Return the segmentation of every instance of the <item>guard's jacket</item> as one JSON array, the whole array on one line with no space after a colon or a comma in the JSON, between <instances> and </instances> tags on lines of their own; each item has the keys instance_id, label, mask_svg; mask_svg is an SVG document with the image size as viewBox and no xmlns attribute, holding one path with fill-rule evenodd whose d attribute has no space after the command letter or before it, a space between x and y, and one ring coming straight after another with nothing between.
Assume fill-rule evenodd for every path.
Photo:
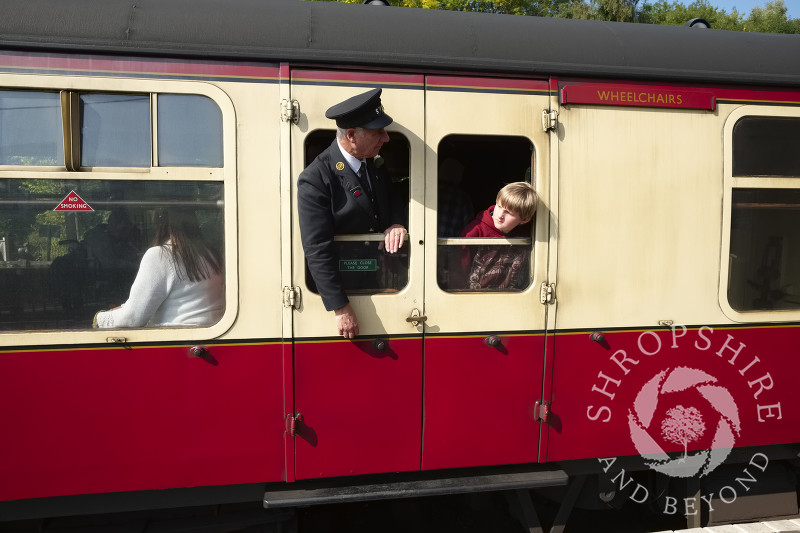
<instances>
[{"instance_id":1,"label":"guard's jacket","mask_svg":"<svg viewBox=\"0 0 800 533\"><path fill-rule=\"evenodd\" d=\"M349 302L344 290L339 269L339 258L333 238L335 234L381 233L392 224L403 222L393 211L389 195L390 187L388 179L377 172L371 160L367 161L373 191L374 203L367 191L363 190L356 175L345 161L337 144L337 139L300 174L298 181L298 209L301 239L308 267L326 309L330 311L341 307Z\"/></svg>"}]
</instances>

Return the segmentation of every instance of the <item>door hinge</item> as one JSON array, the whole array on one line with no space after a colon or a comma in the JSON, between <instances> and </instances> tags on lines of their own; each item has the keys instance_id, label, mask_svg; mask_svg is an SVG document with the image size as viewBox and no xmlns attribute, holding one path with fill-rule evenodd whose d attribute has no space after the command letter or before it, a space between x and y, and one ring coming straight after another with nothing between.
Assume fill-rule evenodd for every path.
<instances>
[{"instance_id":1,"label":"door hinge","mask_svg":"<svg viewBox=\"0 0 800 533\"><path fill-rule=\"evenodd\" d=\"M542 112L542 126L544 131L547 132L556 129L557 123L558 111L545 109Z\"/></svg>"},{"instance_id":2,"label":"door hinge","mask_svg":"<svg viewBox=\"0 0 800 533\"><path fill-rule=\"evenodd\" d=\"M540 295L540 303L547 305L555 303L555 284L550 284L543 282L541 286Z\"/></svg>"},{"instance_id":3,"label":"door hinge","mask_svg":"<svg viewBox=\"0 0 800 533\"><path fill-rule=\"evenodd\" d=\"M549 411L549 403L542 401L536 401L534 405L534 420L539 421L546 422Z\"/></svg>"},{"instance_id":4,"label":"door hinge","mask_svg":"<svg viewBox=\"0 0 800 533\"><path fill-rule=\"evenodd\" d=\"M290 122L297 124L299 120L300 112L299 106L299 102L296 100L283 99L281 102L281 120L284 122Z\"/></svg>"},{"instance_id":5,"label":"door hinge","mask_svg":"<svg viewBox=\"0 0 800 533\"><path fill-rule=\"evenodd\" d=\"M295 413L287 415L286 422L286 431L290 436L295 437L297 434L303 422L304 418L301 413Z\"/></svg>"},{"instance_id":6,"label":"door hinge","mask_svg":"<svg viewBox=\"0 0 800 533\"><path fill-rule=\"evenodd\" d=\"M283 303L284 307L289 308L299 309L301 302L301 294L300 287L291 286L283 286Z\"/></svg>"}]
</instances>

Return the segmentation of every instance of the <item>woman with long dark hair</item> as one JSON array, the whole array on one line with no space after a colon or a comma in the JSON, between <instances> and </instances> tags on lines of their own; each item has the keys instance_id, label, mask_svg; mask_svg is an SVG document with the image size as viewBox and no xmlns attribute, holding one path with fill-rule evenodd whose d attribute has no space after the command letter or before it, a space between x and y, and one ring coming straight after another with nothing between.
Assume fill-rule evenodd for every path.
<instances>
[{"instance_id":1,"label":"woman with long dark hair","mask_svg":"<svg viewBox=\"0 0 800 533\"><path fill-rule=\"evenodd\" d=\"M219 320L224 310L224 280L221 255L216 249L204 240L194 210L184 208L159 208L154 211L155 232L153 246L146 251L141 262L128 299L121 307L97 313L93 326L100 328L188 325L202 326L212 324Z\"/></svg>"}]
</instances>

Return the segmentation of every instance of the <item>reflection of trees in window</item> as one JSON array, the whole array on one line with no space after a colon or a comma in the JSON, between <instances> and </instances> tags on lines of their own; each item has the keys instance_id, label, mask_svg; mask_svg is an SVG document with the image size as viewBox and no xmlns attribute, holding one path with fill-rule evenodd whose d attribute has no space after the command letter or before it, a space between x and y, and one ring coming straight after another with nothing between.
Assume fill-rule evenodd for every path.
<instances>
[{"instance_id":1,"label":"reflection of trees in window","mask_svg":"<svg viewBox=\"0 0 800 533\"><path fill-rule=\"evenodd\" d=\"M0 179L0 301L0 330L30 330L89 328L93 312L124 302L143 253L153 236L152 211L158 207L183 206L194 210L205 238L222 252L224 243L222 183L217 181L83 180L77 172L72 179L27 179L22 167L19 179ZM159 139L159 161L166 166L223 167L223 131L221 110L213 100L202 95L176 94L157 95L161 106L150 107L155 98L154 94L96 93L66 90L58 92L32 91L0 91L0 165L53 166L73 172L83 166L151 167L154 137ZM88 211L53 211L72 190L94 210ZM68 139L71 152L64 154L64 130L75 136Z\"/></svg>"},{"instance_id":2,"label":"reflection of trees in window","mask_svg":"<svg viewBox=\"0 0 800 533\"><path fill-rule=\"evenodd\" d=\"M7 189L16 188L16 193L4 198L13 199L22 205L29 204L31 209L17 209L15 218L0 217L0 236L10 234L9 239L15 241L18 247L25 246L28 259L36 261L49 261L69 252L69 244L61 241L76 240L89 228L102 222L103 212L82 212L80 217L75 213L52 211L59 201L72 190L71 184L60 180L5 180ZM77 193L89 195L102 187L102 183L87 181Z\"/></svg>"},{"instance_id":3,"label":"reflection of trees in window","mask_svg":"<svg viewBox=\"0 0 800 533\"><path fill-rule=\"evenodd\" d=\"M129 180L80 180L0 179L0 240L6 243L6 261L0 261L0 290L5 296L0 302L0 330L89 328L94 312L116 306L125 301L143 253L152 241L154 230L152 216L155 208L179 205L194 208L205 236L222 250L224 200L220 182L172 182ZM95 211L67 212L53 210L72 189Z\"/></svg>"}]
</instances>

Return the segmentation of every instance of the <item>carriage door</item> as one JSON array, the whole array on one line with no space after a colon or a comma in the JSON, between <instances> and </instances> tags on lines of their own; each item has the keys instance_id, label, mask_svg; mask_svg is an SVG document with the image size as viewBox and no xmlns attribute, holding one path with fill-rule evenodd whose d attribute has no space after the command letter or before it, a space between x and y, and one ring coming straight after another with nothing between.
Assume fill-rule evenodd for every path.
<instances>
[{"instance_id":1,"label":"carriage door","mask_svg":"<svg viewBox=\"0 0 800 533\"><path fill-rule=\"evenodd\" d=\"M292 198L291 283L301 291L293 318L294 354L294 463L296 479L419 470L422 417L422 322L406 320L423 314L423 187L421 178L424 170L422 144L424 96L421 76L306 71L291 71L291 99L299 104L299 121L291 127L291 194ZM383 87L382 104L394 121L387 129L390 139L374 162L382 179L388 180L396 206L403 214L410 238L396 255L382 252L383 228L364 235L337 235L338 269L359 322L360 335L355 342L338 336L334 314L326 311L306 267L297 218L296 184L299 174L319 153L330 147L335 138L335 123L324 116L330 106L375 87Z\"/></svg>"},{"instance_id":2,"label":"carriage door","mask_svg":"<svg viewBox=\"0 0 800 533\"><path fill-rule=\"evenodd\" d=\"M453 77L427 77L426 82L426 244L426 302L424 419L422 469L432 469L533 462L538 460L540 424L537 420L535 404L542 397L545 315L546 306L540 302L540 290L547 271L548 231L548 135L542 129L542 111L549 106L547 82ZM494 204L498 190L507 182L531 180L540 197L538 210L523 236L503 239L462 239L458 236L466 224Z\"/></svg>"}]
</instances>

